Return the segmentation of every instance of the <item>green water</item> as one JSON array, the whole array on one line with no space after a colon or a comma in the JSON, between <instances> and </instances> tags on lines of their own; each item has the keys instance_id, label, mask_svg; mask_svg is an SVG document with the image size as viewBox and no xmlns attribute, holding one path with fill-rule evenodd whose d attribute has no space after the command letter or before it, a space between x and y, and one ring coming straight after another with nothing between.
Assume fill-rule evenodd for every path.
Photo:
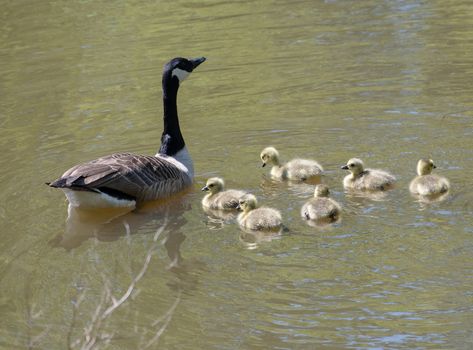
<instances>
[{"instance_id":1,"label":"green water","mask_svg":"<svg viewBox=\"0 0 473 350\"><path fill-rule=\"evenodd\" d=\"M224 1L3 1L0 16L0 282L0 348L80 349L84 348L143 349L470 349L473 345L473 101L473 4L469 1ZM117 151L155 154L162 129L161 74L164 63L174 56L206 56L208 60L181 86L178 104L184 138L195 162L195 187L190 191L164 204L153 204L119 217L68 217L64 194L44 185L75 164ZM301 206L313 194L313 185L275 183L261 167L259 152L269 144L278 148L284 161L297 156L316 159L327 169L323 181L331 187L332 195L343 207L342 222L329 228L310 227L298 217ZM262 204L280 209L288 231L277 237L245 235L231 219L222 220L208 215L201 209L202 187L209 176L223 176L228 187L252 191ZM347 195L342 188L343 166L350 157L361 157L369 167L387 169L398 177L398 186L384 197L376 199ZM437 173L447 177L453 186L447 198L437 203L420 203L408 193L408 182L414 177L416 161L431 156L437 164Z\"/></svg>"}]
</instances>

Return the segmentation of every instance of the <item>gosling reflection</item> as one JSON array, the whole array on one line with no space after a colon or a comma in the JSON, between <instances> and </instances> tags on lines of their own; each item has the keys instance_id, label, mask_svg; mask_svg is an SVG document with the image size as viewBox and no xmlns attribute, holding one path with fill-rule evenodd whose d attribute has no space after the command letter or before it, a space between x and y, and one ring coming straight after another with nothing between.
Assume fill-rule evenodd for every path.
<instances>
[{"instance_id":1,"label":"gosling reflection","mask_svg":"<svg viewBox=\"0 0 473 350\"><path fill-rule=\"evenodd\" d=\"M260 231L262 230L253 230L245 228L241 228L241 232L239 238L240 241L249 249L257 249L261 244L275 240L281 239L283 235L283 230L288 230L281 228L277 229Z\"/></svg>"},{"instance_id":2,"label":"gosling reflection","mask_svg":"<svg viewBox=\"0 0 473 350\"><path fill-rule=\"evenodd\" d=\"M361 203L369 203L365 201L367 200L374 201L385 201L391 193L387 191L362 191L351 189L345 189L345 193L347 197L356 202Z\"/></svg>"},{"instance_id":3,"label":"gosling reflection","mask_svg":"<svg viewBox=\"0 0 473 350\"><path fill-rule=\"evenodd\" d=\"M333 230L334 226L339 225L342 221L341 217L337 217L336 219L327 218L311 219L307 220L306 223L309 226L325 231L329 231Z\"/></svg>"},{"instance_id":4,"label":"gosling reflection","mask_svg":"<svg viewBox=\"0 0 473 350\"><path fill-rule=\"evenodd\" d=\"M435 203L444 201L449 196L449 192L443 192L445 193L441 193L426 195L412 194L412 196L416 198L419 203L423 205Z\"/></svg>"},{"instance_id":5,"label":"gosling reflection","mask_svg":"<svg viewBox=\"0 0 473 350\"><path fill-rule=\"evenodd\" d=\"M82 210L69 206L64 233L59 234L48 243L55 247L61 247L67 250L78 248L82 243L92 238L104 242L116 241L124 237L130 237L135 234L141 234L154 233L167 221L165 232L167 236L162 241L171 262L169 268L179 267L182 261L180 247L186 238L181 229L187 222L183 214L191 208L188 196L182 195L171 199L151 202L133 211L125 210L121 208L115 208L99 210Z\"/></svg>"},{"instance_id":6,"label":"gosling reflection","mask_svg":"<svg viewBox=\"0 0 473 350\"><path fill-rule=\"evenodd\" d=\"M286 191L288 190L295 195L301 198L305 198L309 193L313 193L314 183L310 182L287 181L285 182L278 181L266 175L262 175L261 181L259 186L263 195L267 197L274 197L279 195L282 191Z\"/></svg>"},{"instance_id":7,"label":"gosling reflection","mask_svg":"<svg viewBox=\"0 0 473 350\"><path fill-rule=\"evenodd\" d=\"M223 228L224 226L235 222L239 212L235 209L231 210L226 210L210 209L205 207L201 207L206 215L206 223L207 227L213 230L218 230Z\"/></svg>"}]
</instances>

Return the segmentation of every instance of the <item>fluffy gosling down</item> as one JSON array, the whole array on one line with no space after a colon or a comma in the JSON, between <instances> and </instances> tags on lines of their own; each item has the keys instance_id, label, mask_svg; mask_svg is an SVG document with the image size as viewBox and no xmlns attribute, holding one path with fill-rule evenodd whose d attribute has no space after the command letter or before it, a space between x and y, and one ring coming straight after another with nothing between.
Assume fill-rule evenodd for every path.
<instances>
[{"instance_id":1,"label":"fluffy gosling down","mask_svg":"<svg viewBox=\"0 0 473 350\"><path fill-rule=\"evenodd\" d=\"M445 193L449 190L450 185L448 180L444 177L439 176L431 173L436 167L432 159L420 159L417 164L417 176L412 180L410 184L409 189L411 193L423 196L428 196L437 195Z\"/></svg>"},{"instance_id":2,"label":"fluffy gosling down","mask_svg":"<svg viewBox=\"0 0 473 350\"><path fill-rule=\"evenodd\" d=\"M227 210L236 209L239 203L239 200L247 193L239 190L228 189L230 190L224 190L224 180L218 177L214 177L208 179L205 186L202 189L202 191L208 192L202 200L202 205L203 207L215 210Z\"/></svg>"},{"instance_id":3,"label":"fluffy gosling down","mask_svg":"<svg viewBox=\"0 0 473 350\"><path fill-rule=\"evenodd\" d=\"M365 169L362 160L356 158L352 158L347 162L348 163L340 168L350 171L352 173L344 177L343 184L346 189L376 191L383 191L392 188L396 180L394 176L383 170L375 169Z\"/></svg>"},{"instance_id":4,"label":"fluffy gosling down","mask_svg":"<svg viewBox=\"0 0 473 350\"><path fill-rule=\"evenodd\" d=\"M296 158L290 161L285 164L281 164L278 151L273 147L267 147L261 152L260 157L263 163L262 165L264 168L267 164L272 165L271 174L272 177L280 180L292 180L303 181L311 179L318 178L322 175L323 169L319 163L313 160L301 159Z\"/></svg>"},{"instance_id":5,"label":"fluffy gosling down","mask_svg":"<svg viewBox=\"0 0 473 350\"><path fill-rule=\"evenodd\" d=\"M301 217L307 220L320 221L333 222L337 221L340 217L341 213L341 205L331 198L329 198L329 189L326 185L320 184L315 187L314 198L312 198L303 205L301 209Z\"/></svg>"},{"instance_id":6,"label":"fluffy gosling down","mask_svg":"<svg viewBox=\"0 0 473 350\"><path fill-rule=\"evenodd\" d=\"M248 194L239 200L239 204L238 209L243 211L238 215L237 220L239 224L242 228L257 231L276 231L282 229L282 220L280 212L276 209L264 207L257 208L257 200L255 196L251 194Z\"/></svg>"}]
</instances>

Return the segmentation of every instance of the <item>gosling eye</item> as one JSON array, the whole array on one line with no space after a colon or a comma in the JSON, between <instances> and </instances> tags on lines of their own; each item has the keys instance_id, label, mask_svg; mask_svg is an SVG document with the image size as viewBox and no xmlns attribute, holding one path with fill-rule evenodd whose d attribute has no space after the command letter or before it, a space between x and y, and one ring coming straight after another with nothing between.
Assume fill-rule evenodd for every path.
<instances>
[{"instance_id":1,"label":"gosling eye","mask_svg":"<svg viewBox=\"0 0 473 350\"><path fill-rule=\"evenodd\" d=\"M211 184L207 187L213 187L214 185L215 184Z\"/></svg>"},{"instance_id":2,"label":"gosling eye","mask_svg":"<svg viewBox=\"0 0 473 350\"><path fill-rule=\"evenodd\" d=\"M353 163L349 164L349 167L354 167L355 165L356 164Z\"/></svg>"}]
</instances>

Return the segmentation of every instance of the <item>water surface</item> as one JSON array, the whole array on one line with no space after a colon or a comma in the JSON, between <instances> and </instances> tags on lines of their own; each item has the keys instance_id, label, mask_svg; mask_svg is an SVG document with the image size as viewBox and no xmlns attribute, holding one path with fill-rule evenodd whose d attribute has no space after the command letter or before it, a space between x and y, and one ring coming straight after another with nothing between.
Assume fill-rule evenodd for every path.
<instances>
[{"instance_id":1,"label":"water surface","mask_svg":"<svg viewBox=\"0 0 473 350\"><path fill-rule=\"evenodd\" d=\"M157 2L27 1L3 3L0 30L0 162L0 212L1 348L97 348L230 349L365 348L467 349L473 345L473 193L473 101L473 5L468 1L241 1L237 2L191 1ZM44 186L74 164L116 151L152 154L159 148L162 110L160 81L163 63L175 56L209 58L182 86L178 101L183 133L196 165L195 187L167 203L153 203L126 215L91 215L67 218L67 205L61 192ZM260 165L259 152L268 145L276 146L285 160L298 156L317 159L326 169L324 180L344 209L341 223L321 229L307 225L298 217L301 206L314 193L312 185L276 183ZM245 235L232 220L209 216L200 208L201 188L209 176L222 176L229 187L252 191L263 204L281 210L288 231L277 237ZM346 194L341 185L344 173L339 167L355 155L371 167L387 169L398 177L398 187L382 198L368 198ZM407 187L420 157L432 157L438 165L437 172L449 178L453 186L447 198L437 203L421 203L409 195Z\"/></svg>"}]
</instances>

